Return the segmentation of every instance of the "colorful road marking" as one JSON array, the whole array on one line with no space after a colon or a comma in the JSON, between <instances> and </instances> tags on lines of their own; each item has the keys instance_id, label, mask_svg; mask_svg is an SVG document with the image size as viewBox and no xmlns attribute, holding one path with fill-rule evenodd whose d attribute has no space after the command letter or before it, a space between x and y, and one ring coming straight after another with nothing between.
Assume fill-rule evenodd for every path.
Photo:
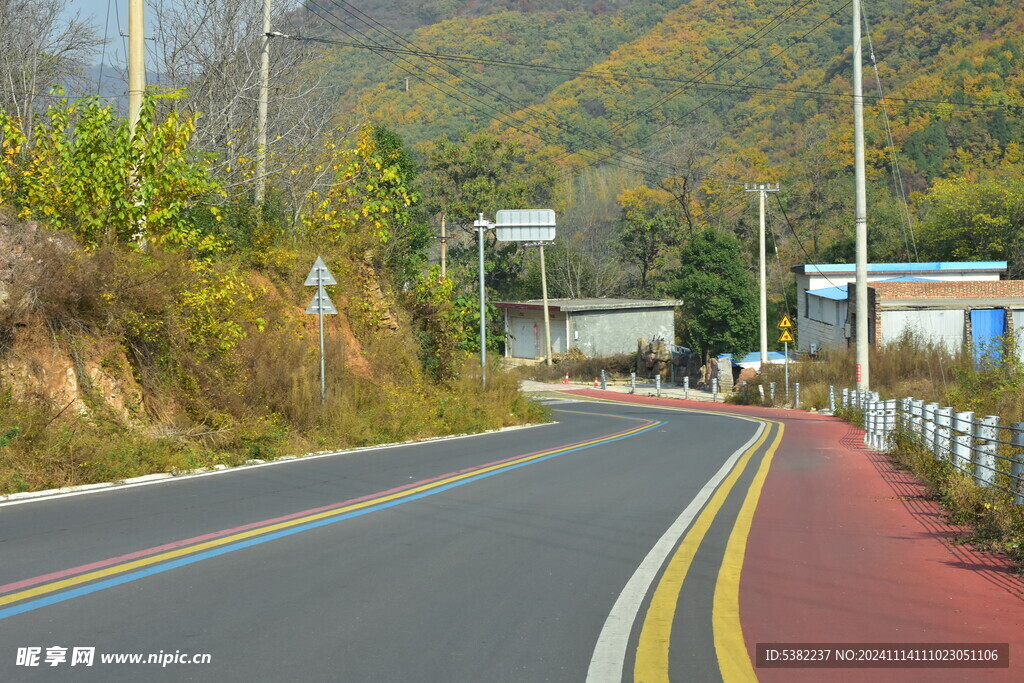
<instances>
[{"instance_id":1,"label":"colorful road marking","mask_svg":"<svg viewBox=\"0 0 1024 683\"><path fill-rule=\"evenodd\" d=\"M186 545L181 541L71 569L31 578L5 585L5 589L33 586L0 596L0 606L13 605L0 610L0 620L43 607L231 552L417 500L482 479L566 454L629 438L659 427L663 422L607 415L613 417L643 422L638 427L552 449L530 453L437 477L369 496L190 539L200 541ZM85 573L74 573L80 569L86 569Z\"/></svg>"}]
</instances>

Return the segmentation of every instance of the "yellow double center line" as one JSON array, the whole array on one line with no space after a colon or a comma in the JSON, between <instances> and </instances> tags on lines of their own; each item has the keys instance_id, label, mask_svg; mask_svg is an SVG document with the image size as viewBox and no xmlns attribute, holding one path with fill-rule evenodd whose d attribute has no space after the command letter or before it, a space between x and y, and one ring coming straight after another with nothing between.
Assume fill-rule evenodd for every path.
<instances>
[{"instance_id":1,"label":"yellow double center line","mask_svg":"<svg viewBox=\"0 0 1024 683\"><path fill-rule=\"evenodd\" d=\"M739 580L754 512L774 454L782 438L784 428L781 422L762 420L769 427L753 445L749 447L715 493L685 536L669 561L651 599L640 634L634 666L634 680L643 683L669 681L669 646L680 592L698 549L717 515L754 455L767 442L772 424L777 426L775 437L761 461L729 537L716 584L713 605L712 623L716 653L724 681L755 681L756 677L744 642L739 612Z\"/></svg>"},{"instance_id":2,"label":"yellow double center line","mask_svg":"<svg viewBox=\"0 0 1024 683\"><path fill-rule=\"evenodd\" d=\"M629 437L662 424L658 421L641 420L644 424L635 428L602 437L539 452L473 469L415 486L329 510L271 524L130 561L0 596L0 606L34 598L113 576L261 536L396 501L453 485L468 479L524 465L537 460Z\"/></svg>"}]
</instances>

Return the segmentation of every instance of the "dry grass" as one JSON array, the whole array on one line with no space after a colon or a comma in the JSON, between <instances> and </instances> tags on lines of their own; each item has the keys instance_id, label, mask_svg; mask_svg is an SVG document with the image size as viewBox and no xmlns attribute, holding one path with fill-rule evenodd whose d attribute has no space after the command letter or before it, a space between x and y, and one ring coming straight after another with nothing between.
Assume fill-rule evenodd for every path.
<instances>
[{"instance_id":1,"label":"dry grass","mask_svg":"<svg viewBox=\"0 0 1024 683\"><path fill-rule=\"evenodd\" d=\"M568 354L556 355L553 359L553 365L548 366L544 363L519 366L512 371L519 377L544 382L559 382L568 373L571 381L587 381L600 376L602 369L610 377L628 378L635 362L635 354L621 353L606 357L589 358L578 352Z\"/></svg>"},{"instance_id":2,"label":"dry grass","mask_svg":"<svg viewBox=\"0 0 1024 683\"><path fill-rule=\"evenodd\" d=\"M951 353L944 346L926 342L910 334L879 349L871 348L868 355L871 389L889 397L911 396L929 401L943 401L959 380L958 371L970 365L970 358L961 353ZM854 387L855 349L829 349L819 354L818 358L790 362L790 383L800 382L801 408L821 410L828 407L828 385L835 386L837 390ZM782 387L784 370L782 366L768 366L760 382L774 382Z\"/></svg>"},{"instance_id":3,"label":"dry grass","mask_svg":"<svg viewBox=\"0 0 1024 683\"><path fill-rule=\"evenodd\" d=\"M99 336L124 349L131 366L123 370L142 388L145 407L133 425L125 424L97 398L86 415L38 401L13 399L11 388L0 387L0 494L122 479L155 472L177 471L322 450L481 431L548 420L545 408L519 394L517 377L492 368L486 390L481 390L478 366L469 358L456 378L443 382L434 381L424 372L406 314L394 302L381 301L400 323L398 329L378 328L372 315L354 316L351 331L335 316L326 324L327 402L321 405L318 338L303 311L309 296L293 263L309 268L315 253L285 254L290 280L276 273L259 278L274 289L250 304L247 312L257 311L261 324L242 320L247 335L228 351L199 348L182 333L178 294L188 286L189 272L180 256L109 249L89 253L44 246L32 253L34 270L21 280L6 306L0 306L0 355L9 351L10 330L30 317L42 323L65 354L86 347ZM346 302L366 299L354 279L342 275L355 267L334 256L340 286L332 293L341 310Z\"/></svg>"}]
</instances>

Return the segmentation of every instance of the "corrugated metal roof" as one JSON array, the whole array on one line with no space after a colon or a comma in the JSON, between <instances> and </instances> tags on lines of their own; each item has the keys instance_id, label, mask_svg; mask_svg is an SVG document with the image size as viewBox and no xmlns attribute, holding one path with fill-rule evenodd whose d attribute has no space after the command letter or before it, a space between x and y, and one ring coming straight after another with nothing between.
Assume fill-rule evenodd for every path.
<instances>
[{"instance_id":1,"label":"corrugated metal roof","mask_svg":"<svg viewBox=\"0 0 1024 683\"><path fill-rule=\"evenodd\" d=\"M916 281L935 282L940 281L930 278L925 278L913 276L902 276L881 280L878 282L911 282Z\"/></svg>"},{"instance_id":2,"label":"corrugated metal roof","mask_svg":"<svg viewBox=\"0 0 1024 683\"><path fill-rule=\"evenodd\" d=\"M806 293L810 295L837 301L847 300L848 296L847 288L844 286L835 286L810 290L806 290Z\"/></svg>"},{"instance_id":3,"label":"corrugated metal roof","mask_svg":"<svg viewBox=\"0 0 1024 683\"><path fill-rule=\"evenodd\" d=\"M548 311L578 312L582 311L676 307L683 304L682 300L637 299L615 298L564 299L548 299ZM495 302L495 306L501 308L534 310L543 308L543 300L532 300L509 302Z\"/></svg>"},{"instance_id":4,"label":"corrugated metal roof","mask_svg":"<svg viewBox=\"0 0 1024 683\"><path fill-rule=\"evenodd\" d=\"M806 290L807 294L824 298L836 301L844 301L848 299L848 291L846 285L837 286ZM881 280L877 280L873 282L912 282L916 281L927 282L937 282L937 280L911 276L902 276ZM869 286L874 283L868 282Z\"/></svg>"},{"instance_id":5,"label":"corrugated metal roof","mask_svg":"<svg viewBox=\"0 0 1024 683\"><path fill-rule=\"evenodd\" d=\"M914 263L867 263L867 269L868 273L889 272L938 272L961 271L993 271L1004 272L1007 268L1007 261L980 261L976 262L936 262ZM856 264L805 264L792 267L791 271L806 274L856 273Z\"/></svg>"}]
</instances>

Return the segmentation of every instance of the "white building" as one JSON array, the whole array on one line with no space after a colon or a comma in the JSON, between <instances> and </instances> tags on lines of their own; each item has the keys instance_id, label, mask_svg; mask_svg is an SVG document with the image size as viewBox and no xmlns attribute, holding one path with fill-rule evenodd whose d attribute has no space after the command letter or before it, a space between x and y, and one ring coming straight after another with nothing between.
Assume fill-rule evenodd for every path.
<instances>
[{"instance_id":1,"label":"white building","mask_svg":"<svg viewBox=\"0 0 1024 683\"><path fill-rule=\"evenodd\" d=\"M674 300L624 299L599 298L595 299L550 299L548 308L552 350L555 355L576 348L588 357L606 356L618 353L632 353L636 351L638 338L661 338L671 345L674 341L674 311L682 302ZM544 357L544 325L542 300L498 302L494 306L503 309L506 335L505 355L509 357L535 359Z\"/></svg>"},{"instance_id":2,"label":"white building","mask_svg":"<svg viewBox=\"0 0 1024 683\"><path fill-rule=\"evenodd\" d=\"M852 313L849 308L849 286L856 281L855 264L797 265L790 270L795 273L798 294L796 330L797 348L801 351L812 353L829 346L847 347L851 338ZM868 263L868 282L998 281L1008 268L1005 261L993 262ZM921 318L921 313L906 313L920 307L908 303L899 311L892 311L892 321L882 339L898 338L898 334L893 333L897 326L905 329L908 325L925 330L933 330L948 338L950 326L959 329L959 340L963 340L963 306L955 306L950 309L936 309L932 300L927 320ZM904 323L901 327L897 319Z\"/></svg>"}]
</instances>

